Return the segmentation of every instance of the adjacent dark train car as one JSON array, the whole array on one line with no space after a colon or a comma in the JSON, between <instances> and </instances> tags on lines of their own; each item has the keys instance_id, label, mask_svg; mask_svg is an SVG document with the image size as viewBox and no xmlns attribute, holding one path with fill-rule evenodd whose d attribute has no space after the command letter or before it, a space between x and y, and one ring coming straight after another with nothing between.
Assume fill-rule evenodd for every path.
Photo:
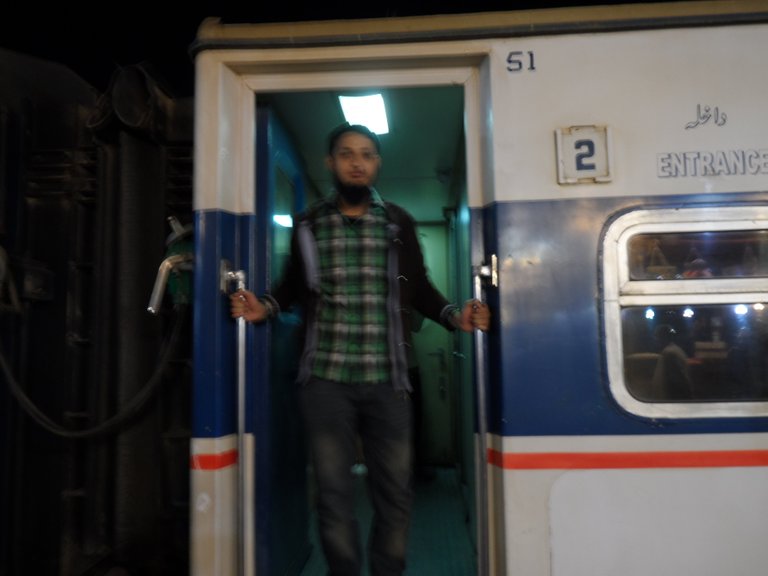
<instances>
[{"instance_id":1,"label":"adjacent dark train car","mask_svg":"<svg viewBox=\"0 0 768 576\"><path fill-rule=\"evenodd\" d=\"M116 70L107 93L101 93L63 65L0 49L0 380L3 390L0 394L0 575L72 575L117 573L180 574L188 573L188 464L191 385L190 295L182 277L172 278L159 315L146 312L161 260L176 251L192 253L192 101L174 99L146 69L132 65ZM179 230L168 226L171 217Z\"/></svg>"}]
</instances>

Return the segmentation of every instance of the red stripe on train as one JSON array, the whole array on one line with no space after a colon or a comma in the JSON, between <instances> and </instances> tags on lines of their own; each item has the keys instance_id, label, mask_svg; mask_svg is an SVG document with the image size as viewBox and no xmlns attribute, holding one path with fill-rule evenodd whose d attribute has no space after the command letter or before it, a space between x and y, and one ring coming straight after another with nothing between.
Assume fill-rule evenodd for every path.
<instances>
[{"instance_id":1,"label":"red stripe on train","mask_svg":"<svg viewBox=\"0 0 768 576\"><path fill-rule=\"evenodd\" d=\"M225 468L238 462L238 454L237 450L229 450L224 452L216 454L196 454L191 456L190 463L191 470L215 470Z\"/></svg>"},{"instance_id":2,"label":"red stripe on train","mask_svg":"<svg viewBox=\"0 0 768 576\"><path fill-rule=\"evenodd\" d=\"M496 450L488 449L488 462L504 469L592 469L669 468L728 467L768 466L768 450L702 451L667 452L561 453L502 453Z\"/></svg>"},{"instance_id":3,"label":"red stripe on train","mask_svg":"<svg viewBox=\"0 0 768 576\"><path fill-rule=\"evenodd\" d=\"M504 453L490 449L488 453L488 462L503 469L549 469L664 468L768 466L768 450L720 451L652 452L586 453ZM201 470L213 470L225 468L238 462L237 450L231 450L218 454L199 454L191 456L191 468Z\"/></svg>"}]
</instances>

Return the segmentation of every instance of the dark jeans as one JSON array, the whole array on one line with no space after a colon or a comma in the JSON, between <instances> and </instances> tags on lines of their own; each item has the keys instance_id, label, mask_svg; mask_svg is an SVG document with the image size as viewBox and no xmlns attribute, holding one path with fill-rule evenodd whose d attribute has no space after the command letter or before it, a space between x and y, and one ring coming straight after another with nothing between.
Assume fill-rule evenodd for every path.
<instances>
[{"instance_id":1,"label":"dark jeans","mask_svg":"<svg viewBox=\"0 0 768 576\"><path fill-rule=\"evenodd\" d=\"M350 471L357 461L358 435L361 440L368 474L369 488L374 511L369 543L371 576L400 576L405 568L405 557L412 499L412 405L407 393L394 391L390 384L343 384L312 378L300 391L300 405L305 424L318 491L317 512L320 537L331 576L360 576L362 564L358 522L355 513L355 479Z\"/></svg>"}]
</instances>

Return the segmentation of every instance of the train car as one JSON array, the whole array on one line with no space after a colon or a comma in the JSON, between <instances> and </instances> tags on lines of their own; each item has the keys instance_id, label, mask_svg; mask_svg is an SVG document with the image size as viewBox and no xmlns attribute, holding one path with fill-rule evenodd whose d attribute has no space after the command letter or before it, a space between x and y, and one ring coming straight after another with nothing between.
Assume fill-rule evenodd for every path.
<instances>
[{"instance_id":1,"label":"train car","mask_svg":"<svg viewBox=\"0 0 768 576\"><path fill-rule=\"evenodd\" d=\"M322 165L326 133L341 121L337 95L381 93L391 114L390 133L382 136L381 194L406 206L417 220L431 273L453 301L480 296L492 306L493 324L489 333L456 337L427 324L417 345L423 370L426 459L459 497L457 506L426 488L416 491L427 516L458 510L427 531L415 516L408 574L579 576L689 574L756 576L768 565L768 345L768 68L768 6L762 1L645 4L429 17L259 25L207 20L193 45L196 64L194 188L195 240L194 418L191 461L191 564L193 575L323 574L313 534L312 487L293 401L297 314L257 327L229 318L227 294L241 285L261 293L279 276L290 217L330 187ZM469 551L469 561L447 560L463 547ZM446 544L448 531L461 534L458 543Z\"/></svg>"}]
</instances>

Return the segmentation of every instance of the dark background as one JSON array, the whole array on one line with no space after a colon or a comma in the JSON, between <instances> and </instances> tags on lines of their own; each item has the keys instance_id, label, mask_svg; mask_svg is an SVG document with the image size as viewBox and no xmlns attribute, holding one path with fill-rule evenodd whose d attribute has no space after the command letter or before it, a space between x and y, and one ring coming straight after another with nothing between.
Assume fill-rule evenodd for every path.
<instances>
[{"instance_id":1,"label":"dark background","mask_svg":"<svg viewBox=\"0 0 768 576\"><path fill-rule=\"evenodd\" d=\"M14 15L6 13L0 19L0 48L8 49L66 65L98 90L105 91L115 70L121 66L142 64L152 69L165 81L174 97L192 96L193 90L193 59L189 50L195 39L199 25L207 17L219 17L226 22L251 22L258 23L361 18L382 18L426 15L533 9L610 4L657 3L662 2L594 1L509 0L417 1L347 3L319 2L309 5L278 2L278 6L267 6L262 2L203 2L175 3L159 1L153 2L103 2L91 8L75 2L55 4L51 7L33 3L14 8Z\"/></svg>"}]
</instances>

